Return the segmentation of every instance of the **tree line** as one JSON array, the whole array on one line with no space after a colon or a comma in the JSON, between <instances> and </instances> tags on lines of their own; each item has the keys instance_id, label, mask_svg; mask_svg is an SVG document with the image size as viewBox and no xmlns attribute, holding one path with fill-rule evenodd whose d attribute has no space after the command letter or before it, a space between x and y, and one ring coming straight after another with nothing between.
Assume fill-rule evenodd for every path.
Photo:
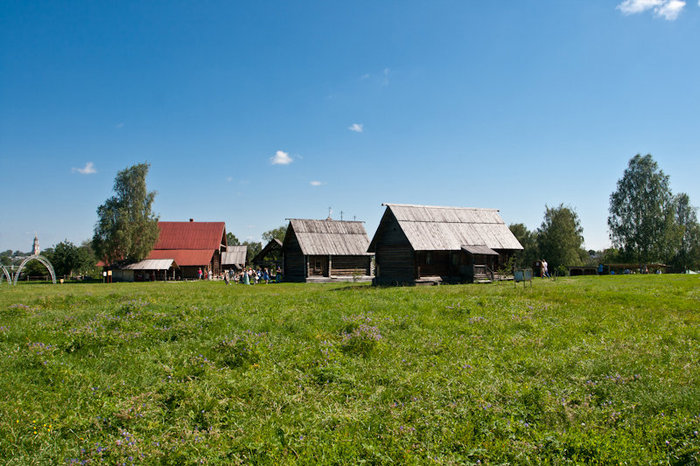
<instances>
[{"instance_id":1,"label":"tree line","mask_svg":"<svg viewBox=\"0 0 700 466\"><path fill-rule=\"evenodd\" d=\"M510 229L525 249L515 255L514 260L518 265L529 266L544 257L553 269L564 272L567 266L594 265L598 263L625 263L642 265L662 262L678 272L700 268L700 225L697 218L697 208L691 205L689 196L685 193L673 194L670 187L670 179L659 167L650 154L643 156L637 154L630 161L610 198L608 222L609 234L613 247L603 251L583 250L583 231L577 214L572 207L561 204L556 207L545 206L544 220L538 229L531 231L522 223L511 224Z\"/></svg>"}]
</instances>

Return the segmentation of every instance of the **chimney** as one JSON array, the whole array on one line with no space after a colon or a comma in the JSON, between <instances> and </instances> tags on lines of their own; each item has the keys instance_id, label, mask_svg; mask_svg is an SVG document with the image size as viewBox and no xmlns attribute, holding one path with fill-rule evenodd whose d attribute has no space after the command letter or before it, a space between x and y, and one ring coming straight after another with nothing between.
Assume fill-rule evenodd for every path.
<instances>
[{"instance_id":1,"label":"chimney","mask_svg":"<svg viewBox=\"0 0 700 466\"><path fill-rule=\"evenodd\" d=\"M195 219L191 218L190 217L189 222L194 222L194 220Z\"/></svg>"}]
</instances>

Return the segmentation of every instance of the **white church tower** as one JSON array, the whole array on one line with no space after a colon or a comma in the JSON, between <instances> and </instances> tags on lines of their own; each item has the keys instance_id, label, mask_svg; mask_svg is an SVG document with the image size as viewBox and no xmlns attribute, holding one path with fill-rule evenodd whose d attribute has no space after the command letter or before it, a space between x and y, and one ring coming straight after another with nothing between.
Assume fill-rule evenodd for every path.
<instances>
[{"instance_id":1,"label":"white church tower","mask_svg":"<svg viewBox=\"0 0 700 466\"><path fill-rule=\"evenodd\" d=\"M33 243L33 247L32 251L33 255L39 255L40 253L40 249L38 237L36 233L35 232L35 237Z\"/></svg>"}]
</instances>

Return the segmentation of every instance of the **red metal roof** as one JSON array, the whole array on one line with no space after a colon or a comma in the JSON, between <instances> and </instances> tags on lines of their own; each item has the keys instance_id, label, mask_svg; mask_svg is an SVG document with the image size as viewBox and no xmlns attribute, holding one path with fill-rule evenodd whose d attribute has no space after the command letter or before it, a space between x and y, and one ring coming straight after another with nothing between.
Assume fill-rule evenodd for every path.
<instances>
[{"instance_id":1,"label":"red metal roof","mask_svg":"<svg viewBox=\"0 0 700 466\"><path fill-rule=\"evenodd\" d=\"M172 259L180 266L208 266L212 259L214 253L214 249L158 249L160 250L153 249L147 259Z\"/></svg>"},{"instance_id":2,"label":"red metal roof","mask_svg":"<svg viewBox=\"0 0 700 466\"><path fill-rule=\"evenodd\" d=\"M156 250L206 250L218 250L222 242L225 230L225 222L158 222L160 233L158 240L153 249ZM180 265L187 265L177 260L175 261Z\"/></svg>"}]
</instances>

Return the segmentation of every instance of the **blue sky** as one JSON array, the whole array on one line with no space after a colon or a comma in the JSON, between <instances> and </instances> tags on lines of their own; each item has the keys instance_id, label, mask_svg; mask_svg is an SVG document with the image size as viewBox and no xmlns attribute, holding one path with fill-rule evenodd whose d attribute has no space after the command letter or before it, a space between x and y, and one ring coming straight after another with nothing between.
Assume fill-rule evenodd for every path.
<instances>
[{"instance_id":1,"label":"blue sky","mask_svg":"<svg viewBox=\"0 0 700 466\"><path fill-rule=\"evenodd\" d=\"M499 208L506 223L524 223L533 230L541 223L546 204L574 206L583 224L586 248L608 247L607 218L609 197L632 155L651 153L670 178L673 192L687 192L694 206L700 204L700 6L696 0L556 0L492 2L440 1L272 2L86 2L3 2L0 8L0 249L29 250L36 231L44 248L66 239L77 243L92 236L97 207L110 196L115 172L137 162L150 162L149 188L158 192L153 210L164 220L222 221L241 239L259 240L262 232L285 223L285 218L326 218L330 206L335 218L364 220L371 237L383 212L382 202Z\"/></svg>"}]
</instances>

